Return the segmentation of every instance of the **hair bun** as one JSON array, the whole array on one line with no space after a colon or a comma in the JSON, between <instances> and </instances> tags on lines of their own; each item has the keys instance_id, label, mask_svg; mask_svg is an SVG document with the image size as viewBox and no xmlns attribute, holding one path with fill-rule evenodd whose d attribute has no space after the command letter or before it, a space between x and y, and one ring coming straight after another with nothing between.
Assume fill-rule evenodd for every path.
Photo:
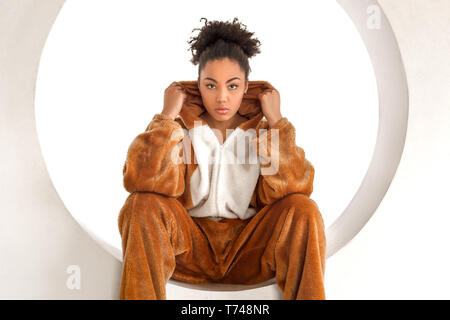
<instances>
[{"instance_id":1,"label":"hair bun","mask_svg":"<svg viewBox=\"0 0 450 320\"><path fill-rule=\"evenodd\" d=\"M239 46L248 58L252 57L261 51L259 50L260 42L258 39L251 39L254 33L247 31L246 26L238 21L237 17L234 18L232 22L214 21L209 21L203 17L199 20L205 20L205 24L201 29L197 28L192 30L201 30L197 37L193 37L188 42L191 46L191 50L194 58L191 61L195 64L197 63L203 51L207 48L221 42L233 43Z\"/></svg>"}]
</instances>

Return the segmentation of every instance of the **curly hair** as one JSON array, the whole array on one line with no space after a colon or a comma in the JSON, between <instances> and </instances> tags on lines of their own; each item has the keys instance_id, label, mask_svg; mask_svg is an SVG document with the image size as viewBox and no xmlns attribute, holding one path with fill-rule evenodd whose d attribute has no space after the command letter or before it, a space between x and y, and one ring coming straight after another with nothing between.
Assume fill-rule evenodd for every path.
<instances>
[{"instance_id":1,"label":"curly hair","mask_svg":"<svg viewBox=\"0 0 450 320\"><path fill-rule=\"evenodd\" d=\"M205 20L205 25L201 28L196 28L191 31L200 30L199 34L188 41L193 56L190 61L195 65L199 63L198 76L208 61L224 58L228 58L237 62L245 73L246 80L248 80L248 76L251 70L248 59L260 52L259 47L261 44L257 38L251 38L254 33L247 31L245 25L239 22L236 16L232 22L214 21L209 21L203 17L199 20Z\"/></svg>"}]
</instances>

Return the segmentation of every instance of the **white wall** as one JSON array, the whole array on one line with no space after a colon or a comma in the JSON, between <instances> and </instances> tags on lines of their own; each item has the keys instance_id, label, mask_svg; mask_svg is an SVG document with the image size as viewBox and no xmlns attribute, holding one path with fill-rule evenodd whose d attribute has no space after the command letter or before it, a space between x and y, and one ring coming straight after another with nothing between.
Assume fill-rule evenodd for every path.
<instances>
[{"instance_id":1,"label":"white wall","mask_svg":"<svg viewBox=\"0 0 450 320\"><path fill-rule=\"evenodd\" d=\"M389 190L375 214L358 235L345 247L327 261L327 291L329 299L449 299L450 276L448 272L450 265L450 256L449 252L450 234L447 230L450 222L450 205L448 199L450 172L448 165L450 161L450 65L448 57L450 50L450 2L446 0L398 0L394 1L380 0L381 4L390 20L399 43L406 70L410 95L409 119L405 149L395 177Z\"/></svg>"},{"instance_id":2,"label":"white wall","mask_svg":"<svg viewBox=\"0 0 450 320\"><path fill-rule=\"evenodd\" d=\"M121 263L106 252L79 226L62 204L48 176L37 139L33 109L34 89L40 54L52 22L48 17L54 17L64 1L49 0L43 1L12 0L0 2L0 164L0 213L1 217L0 230L0 299L109 299L118 297ZM68 289L66 282L70 275L66 271L71 264L79 266L81 273L81 289Z\"/></svg>"},{"instance_id":3,"label":"white wall","mask_svg":"<svg viewBox=\"0 0 450 320\"><path fill-rule=\"evenodd\" d=\"M380 0L381 4L389 18L399 43L407 74L410 96L409 120L407 138L402 160L389 190L377 211L358 235L342 249L327 260L326 273L327 299L450 298L446 289L450 284L450 276L446 274L450 261L447 251L450 235L446 230L450 206L444 194L449 186L450 170L447 166L450 161L450 92L450 63L447 56L450 51L450 2L446 0L404 0L390 1ZM116 299L120 282L121 264L101 247L79 226L59 200L57 193L49 179L36 136L35 120L32 107L39 57L52 22L48 17L54 17L64 2L59 0L0 0L0 170L1 181L0 206L0 249L2 253L0 265L0 299ZM68 289L66 268L71 265L80 266L82 289Z\"/></svg>"}]
</instances>

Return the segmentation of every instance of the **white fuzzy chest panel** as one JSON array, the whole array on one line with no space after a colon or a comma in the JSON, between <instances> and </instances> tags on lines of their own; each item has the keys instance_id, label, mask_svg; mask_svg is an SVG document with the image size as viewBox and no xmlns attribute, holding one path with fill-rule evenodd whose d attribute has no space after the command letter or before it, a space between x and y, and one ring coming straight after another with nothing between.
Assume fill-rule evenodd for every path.
<instances>
[{"instance_id":1,"label":"white fuzzy chest panel","mask_svg":"<svg viewBox=\"0 0 450 320\"><path fill-rule=\"evenodd\" d=\"M192 216L199 217L221 217L247 219L256 213L253 208L248 207L261 171L260 161L256 153L250 146L250 141L256 137L256 130L245 131L239 128L233 130L222 146L210 126L204 125L192 128L189 132L190 142L193 148L196 162L198 166L191 177L190 182L191 195L194 206L188 213Z\"/></svg>"}]
</instances>

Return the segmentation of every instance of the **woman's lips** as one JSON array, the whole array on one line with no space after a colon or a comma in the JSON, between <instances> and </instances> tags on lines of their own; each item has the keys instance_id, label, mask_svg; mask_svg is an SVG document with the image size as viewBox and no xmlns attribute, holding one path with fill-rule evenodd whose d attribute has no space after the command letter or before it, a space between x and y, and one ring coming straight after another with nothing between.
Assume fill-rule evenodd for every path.
<instances>
[{"instance_id":1,"label":"woman's lips","mask_svg":"<svg viewBox=\"0 0 450 320\"><path fill-rule=\"evenodd\" d=\"M216 108L215 111L220 114L225 114L230 110L227 108Z\"/></svg>"}]
</instances>

